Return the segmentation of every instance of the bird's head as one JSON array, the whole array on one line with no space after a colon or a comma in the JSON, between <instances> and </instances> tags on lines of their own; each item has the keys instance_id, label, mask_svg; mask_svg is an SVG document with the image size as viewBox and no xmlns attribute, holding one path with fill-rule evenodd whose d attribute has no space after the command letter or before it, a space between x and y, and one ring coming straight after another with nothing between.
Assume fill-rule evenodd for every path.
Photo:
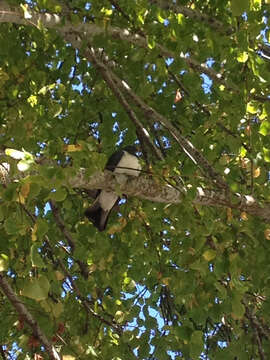
<instances>
[{"instance_id":1,"label":"bird's head","mask_svg":"<svg viewBox=\"0 0 270 360\"><path fill-rule=\"evenodd\" d=\"M136 145L128 145L124 147L123 146L122 150L126 151L131 154L133 155L137 155L135 154L140 151L138 146Z\"/></svg>"}]
</instances>

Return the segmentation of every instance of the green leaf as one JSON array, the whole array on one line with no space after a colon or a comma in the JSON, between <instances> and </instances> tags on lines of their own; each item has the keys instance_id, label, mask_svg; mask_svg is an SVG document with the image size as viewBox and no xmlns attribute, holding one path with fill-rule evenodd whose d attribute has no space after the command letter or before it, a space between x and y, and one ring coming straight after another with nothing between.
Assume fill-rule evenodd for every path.
<instances>
[{"instance_id":1,"label":"green leaf","mask_svg":"<svg viewBox=\"0 0 270 360\"><path fill-rule=\"evenodd\" d=\"M54 307L53 305L52 310L54 317L59 318L62 313L64 309L64 308L63 304L59 302L60 303L54 304Z\"/></svg>"},{"instance_id":2,"label":"green leaf","mask_svg":"<svg viewBox=\"0 0 270 360\"><path fill-rule=\"evenodd\" d=\"M64 201L67 195L67 192L65 188L63 187L60 188L50 194L51 201L52 200L60 202Z\"/></svg>"},{"instance_id":3,"label":"green leaf","mask_svg":"<svg viewBox=\"0 0 270 360\"><path fill-rule=\"evenodd\" d=\"M37 267L41 267L39 268L45 267L45 265L43 261L39 252L40 244L36 243L34 243L31 248L31 253L30 253L31 258L32 266Z\"/></svg>"},{"instance_id":4,"label":"green leaf","mask_svg":"<svg viewBox=\"0 0 270 360\"><path fill-rule=\"evenodd\" d=\"M155 38L153 36L149 36L147 39L147 44L148 48L152 50L153 49L155 48L156 44Z\"/></svg>"},{"instance_id":5,"label":"green leaf","mask_svg":"<svg viewBox=\"0 0 270 360\"><path fill-rule=\"evenodd\" d=\"M49 228L47 221L41 218L38 218L36 222L36 226L37 228L36 233L39 239L42 239L47 232L48 232Z\"/></svg>"},{"instance_id":6,"label":"green leaf","mask_svg":"<svg viewBox=\"0 0 270 360\"><path fill-rule=\"evenodd\" d=\"M266 120L263 120L260 126L259 133L263 135L264 136L269 135L270 133L270 120L269 122L266 118Z\"/></svg>"},{"instance_id":7,"label":"green leaf","mask_svg":"<svg viewBox=\"0 0 270 360\"><path fill-rule=\"evenodd\" d=\"M240 16L245 12L249 10L249 0L231 0L231 8L233 16Z\"/></svg>"},{"instance_id":8,"label":"green leaf","mask_svg":"<svg viewBox=\"0 0 270 360\"><path fill-rule=\"evenodd\" d=\"M263 147L264 159L268 164L270 161L270 149Z\"/></svg>"},{"instance_id":9,"label":"green leaf","mask_svg":"<svg viewBox=\"0 0 270 360\"><path fill-rule=\"evenodd\" d=\"M16 222L15 219L10 217L11 218L6 219L4 223L4 227L7 233L7 234L12 235L17 233L18 231L18 227Z\"/></svg>"},{"instance_id":10,"label":"green leaf","mask_svg":"<svg viewBox=\"0 0 270 360\"><path fill-rule=\"evenodd\" d=\"M30 198L32 198L33 199L37 197L41 190L41 188L40 184L39 184L35 182L31 182L30 185L29 199Z\"/></svg>"},{"instance_id":11,"label":"green leaf","mask_svg":"<svg viewBox=\"0 0 270 360\"><path fill-rule=\"evenodd\" d=\"M50 112L51 114L54 118L60 115L63 109L62 108L61 104L54 102L53 102L50 108Z\"/></svg>"},{"instance_id":12,"label":"green leaf","mask_svg":"<svg viewBox=\"0 0 270 360\"><path fill-rule=\"evenodd\" d=\"M38 301L44 300L48 298L48 294L50 287L50 285L48 279L43 275L41 275L37 278L31 279L25 282L25 283L21 291L22 296L24 296L35 300Z\"/></svg>"},{"instance_id":13,"label":"green leaf","mask_svg":"<svg viewBox=\"0 0 270 360\"><path fill-rule=\"evenodd\" d=\"M242 319L245 313L245 308L243 304L241 302L241 296L237 294L235 294L232 299L232 313L235 319Z\"/></svg>"},{"instance_id":14,"label":"green leaf","mask_svg":"<svg viewBox=\"0 0 270 360\"><path fill-rule=\"evenodd\" d=\"M177 335L180 339L188 341L190 338L192 333L192 329L186 326L178 326L176 329L176 333Z\"/></svg>"},{"instance_id":15,"label":"green leaf","mask_svg":"<svg viewBox=\"0 0 270 360\"><path fill-rule=\"evenodd\" d=\"M190 345L190 354L193 359L198 358L203 351L204 347L203 339L203 335L201 331L194 331L191 336Z\"/></svg>"},{"instance_id":16,"label":"green leaf","mask_svg":"<svg viewBox=\"0 0 270 360\"><path fill-rule=\"evenodd\" d=\"M98 356L93 346L89 345L88 347L88 351L86 351L94 357L98 357Z\"/></svg>"}]
</instances>

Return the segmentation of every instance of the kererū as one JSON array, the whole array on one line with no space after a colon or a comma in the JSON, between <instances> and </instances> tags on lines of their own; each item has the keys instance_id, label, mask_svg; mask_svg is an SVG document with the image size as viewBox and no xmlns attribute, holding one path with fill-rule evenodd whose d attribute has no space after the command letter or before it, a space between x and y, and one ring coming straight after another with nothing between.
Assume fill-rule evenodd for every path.
<instances>
[{"instance_id":1,"label":"kerer\u016b","mask_svg":"<svg viewBox=\"0 0 270 360\"><path fill-rule=\"evenodd\" d=\"M85 215L93 224L100 231L104 231L106 227L109 215L112 209L119 200L119 196L115 193L110 191L104 190L99 190L97 194L96 198L93 204L85 211ZM109 170L115 173L123 174L133 176L137 176L140 174L141 166L138 158L136 154L137 150L136 146L129 145L117 151L111 155L106 164L105 169Z\"/></svg>"}]
</instances>

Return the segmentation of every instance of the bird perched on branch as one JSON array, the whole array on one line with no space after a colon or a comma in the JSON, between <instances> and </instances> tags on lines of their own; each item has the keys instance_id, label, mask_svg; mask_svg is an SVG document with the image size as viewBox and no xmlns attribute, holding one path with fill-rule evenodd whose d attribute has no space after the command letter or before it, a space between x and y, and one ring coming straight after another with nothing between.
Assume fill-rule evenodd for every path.
<instances>
[{"instance_id":1,"label":"bird perched on branch","mask_svg":"<svg viewBox=\"0 0 270 360\"><path fill-rule=\"evenodd\" d=\"M116 193L109 191L100 189L93 204L85 211L85 215L93 224L100 231L104 231L106 227L109 215L114 206L118 203L119 197ZM113 173L129 175L130 176L139 176L141 168L138 158L136 154L137 150L136 146L129 145L117 151L111 155L106 164L105 169L112 171Z\"/></svg>"}]
</instances>

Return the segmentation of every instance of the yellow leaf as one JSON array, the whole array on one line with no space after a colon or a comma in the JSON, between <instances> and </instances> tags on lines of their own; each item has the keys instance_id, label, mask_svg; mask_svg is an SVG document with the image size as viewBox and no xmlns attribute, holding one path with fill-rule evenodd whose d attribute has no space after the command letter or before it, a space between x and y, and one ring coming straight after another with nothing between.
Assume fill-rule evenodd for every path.
<instances>
[{"instance_id":1,"label":"yellow leaf","mask_svg":"<svg viewBox=\"0 0 270 360\"><path fill-rule=\"evenodd\" d=\"M63 355L62 358L64 360L75 360L76 358L74 356L70 355Z\"/></svg>"},{"instance_id":2,"label":"yellow leaf","mask_svg":"<svg viewBox=\"0 0 270 360\"><path fill-rule=\"evenodd\" d=\"M224 91L225 90L225 86L224 85L220 85L219 87L220 91Z\"/></svg>"},{"instance_id":3,"label":"yellow leaf","mask_svg":"<svg viewBox=\"0 0 270 360\"><path fill-rule=\"evenodd\" d=\"M241 52L243 53L239 53L237 57L237 61L241 63L245 63L248 59L248 53L246 52Z\"/></svg>"},{"instance_id":4,"label":"yellow leaf","mask_svg":"<svg viewBox=\"0 0 270 360\"><path fill-rule=\"evenodd\" d=\"M82 145L78 144L70 144L72 145L67 145L64 147L64 151L69 152L75 152L82 151Z\"/></svg>"},{"instance_id":5,"label":"yellow leaf","mask_svg":"<svg viewBox=\"0 0 270 360\"><path fill-rule=\"evenodd\" d=\"M132 209L128 215L129 219L133 220L136 216L136 212L133 210Z\"/></svg>"},{"instance_id":6,"label":"yellow leaf","mask_svg":"<svg viewBox=\"0 0 270 360\"><path fill-rule=\"evenodd\" d=\"M169 284L170 278L168 277L164 277L166 278L162 278L162 280L161 280L164 285L168 286Z\"/></svg>"},{"instance_id":7,"label":"yellow leaf","mask_svg":"<svg viewBox=\"0 0 270 360\"><path fill-rule=\"evenodd\" d=\"M126 226L127 222L125 218L121 217L120 219L119 217L119 223L117 224L112 225L109 229L108 232L110 235L121 232L125 226Z\"/></svg>"},{"instance_id":8,"label":"yellow leaf","mask_svg":"<svg viewBox=\"0 0 270 360\"><path fill-rule=\"evenodd\" d=\"M32 17L31 13L29 11L30 8L29 8L28 4L22 5L24 4L20 4L21 7L24 13L24 18L27 19L31 19Z\"/></svg>"},{"instance_id":9,"label":"yellow leaf","mask_svg":"<svg viewBox=\"0 0 270 360\"><path fill-rule=\"evenodd\" d=\"M258 109L257 108L252 102L249 102L246 107L246 111L252 114L256 114Z\"/></svg>"},{"instance_id":10,"label":"yellow leaf","mask_svg":"<svg viewBox=\"0 0 270 360\"><path fill-rule=\"evenodd\" d=\"M29 106L33 107L38 104L37 96L33 95L29 96L31 97L28 97L27 102L31 105Z\"/></svg>"},{"instance_id":11,"label":"yellow leaf","mask_svg":"<svg viewBox=\"0 0 270 360\"><path fill-rule=\"evenodd\" d=\"M257 11L261 9L261 0L252 0L251 3L251 10Z\"/></svg>"},{"instance_id":12,"label":"yellow leaf","mask_svg":"<svg viewBox=\"0 0 270 360\"><path fill-rule=\"evenodd\" d=\"M158 21L163 24L165 19L166 18L163 18L160 11L158 11L157 16Z\"/></svg>"},{"instance_id":13,"label":"yellow leaf","mask_svg":"<svg viewBox=\"0 0 270 360\"><path fill-rule=\"evenodd\" d=\"M115 317L114 315L115 320L117 323L121 323L123 322L125 317L125 313L122 311L118 310L117 312L116 310Z\"/></svg>"},{"instance_id":14,"label":"yellow leaf","mask_svg":"<svg viewBox=\"0 0 270 360\"><path fill-rule=\"evenodd\" d=\"M18 195L16 201L21 204L25 204L25 198L20 194L22 193L18 193Z\"/></svg>"},{"instance_id":15,"label":"yellow leaf","mask_svg":"<svg viewBox=\"0 0 270 360\"><path fill-rule=\"evenodd\" d=\"M256 178L260 176L260 167L258 167L254 169L253 173L253 177Z\"/></svg>"},{"instance_id":16,"label":"yellow leaf","mask_svg":"<svg viewBox=\"0 0 270 360\"><path fill-rule=\"evenodd\" d=\"M208 249L210 250L206 250L203 254L203 256L206 261L210 261L214 259L216 256L216 251L212 250L214 249Z\"/></svg>"},{"instance_id":17,"label":"yellow leaf","mask_svg":"<svg viewBox=\"0 0 270 360\"><path fill-rule=\"evenodd\" d=\"M268 227L266 230L265 228L264 234L266 239L269 240L270 240L270 230Z\"/></svg>"},{"instance_id":18,"label":"yellow leaf","mask_svg":"<svg viewBox=\"0 0 270 360\"><path fill-rule=\"evenodd\" d=\"M108 9L103 7L101 10L102 13L106 15L104 16L111 16L113 12L112 9Z\"/></svg>"},{"instance_id":19,"label":"yellow leaf","mask_svg":"<svg viewBox=\"0 0 270 360\"><path fill-rule=\"evenodd\" d=\"M27 184L23 184L20 190L20 193L24 199L26 199L29 193L30 189L30 183L25 183Z\"/></svg>"},{"instance_id":20,"label":"yellow leaf","mask_svg":"<svg viewBox=\"0 0 270 360\"><path fill-rule=\"evenodd\" d=\"M1 272L4 271L8 270L8 258L5 254L1 254L0 259L0 270Z\"/></svg>"},{"instance_id":21,"label":"yellow leaf","mask_svg":"<svg viewBox=\"0 0 270 360\"><path fill-rule=\"evenodd\" d=\"M232 209L231 208L227 208L227 221L230 222L231 222L233 218L232 213Z\"/></svg>"},{"instance_id":22,"label":"yellow leaf","mask_svg":"<svg viewBox=\"0 0 270 360\"><path fill-rule=\"evenodd\" d=\"M64 279L65 277L62 272L61 272L57 270L55 272L56 279L60 281Z\"/></svg>"},{"instance_id":23,"label":"yellow leaf","mask_svg":"<svg viewBox=\"0 0 270 360\"><path fill-rule=\"evenodd\" d=\"M36 241L37 239L37 234L36 236L37 230L38 226L37 228L37 223L35 223L33 228L32 231L31 237L32 241Z\"/></svg>"},{"instance_id":24,"label":"yellow leaf","mask_svg":"<svg viewBox=\"0 0 270 360\"><path fill-rule=\"evenodd\" d=\"M178 13L177 16L177 21L180 26L183 22L184 20L184 15L180 13Z\"/></svg>"},{"instance_id":25,"label":"yellow leaf","mask_svg":"<svg viewBox=\"0 0 270 360\"><path fill-rule=\"evenodd\" d=\"M247 213L246 212L242 212L240 216L242 220L247 221L248 219Z\"/></svg>"}]
</instances>

